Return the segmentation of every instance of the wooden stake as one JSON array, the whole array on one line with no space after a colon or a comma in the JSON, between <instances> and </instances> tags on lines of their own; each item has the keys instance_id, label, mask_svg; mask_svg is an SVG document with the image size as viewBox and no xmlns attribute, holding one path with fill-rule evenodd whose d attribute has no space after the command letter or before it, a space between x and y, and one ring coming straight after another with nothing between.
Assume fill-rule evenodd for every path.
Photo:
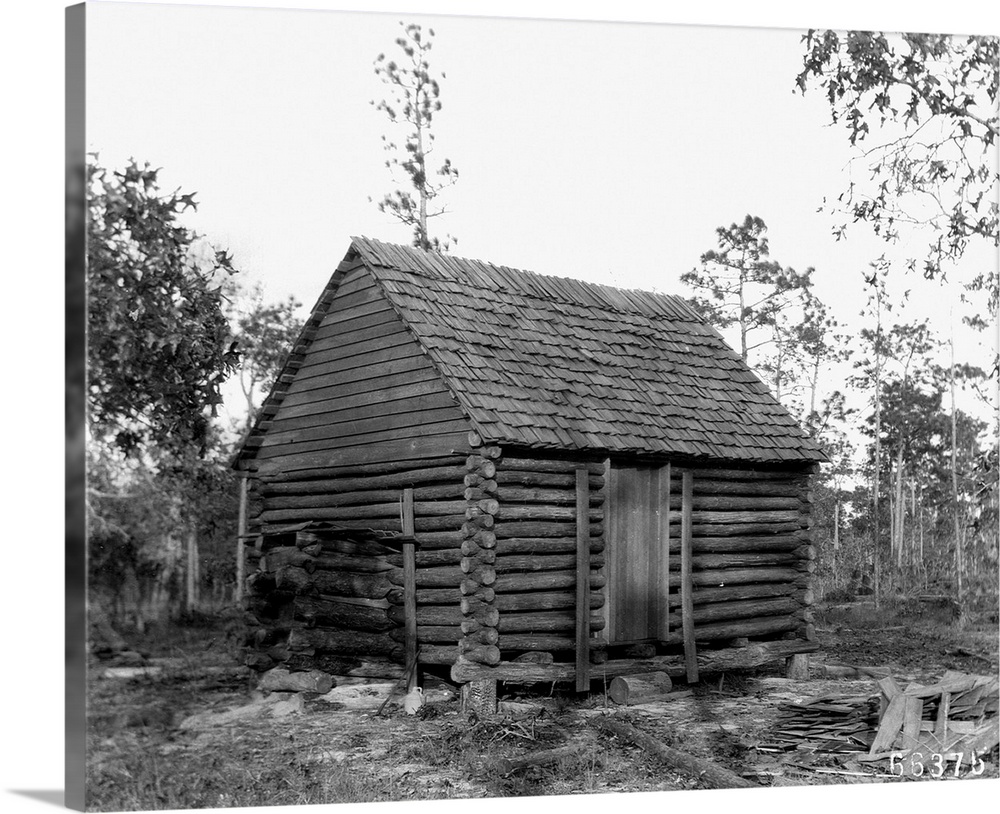
<instances>
[{"instance_id":1,"label":"wooden stake","mask_svg":"<svg viewBox=\"0 0 1000 814\"><path fill-rule=\"evenodd\" d=\"M681 586L682 608L682 625L687 681L692 684L699 680L694 630L692 586L691 576L692 558L692 517L693 495L693 475L689 470L682 473L682 512L681 535Z\"/></svg>"},{"instance_id":2,"label":"wooden stake","mask_svg":"<svg viewBox=\"0 0 1000 814\"><path fill-rule=\"evenodd\" d=\"M576 621L575 629L576 637L575 647L576 663L576 690L579 692L588 691L590 682L589 669L590 665L589 652L590 620L589 596L590 592L590 553L589 510L589 481L587 468L581 466L576 469Z\"/></svg>"},{"instance_id":3,"label":"wooden stake","mask_svg":"<svg viewBox=\"0 0 1000 814\"><path fill-rule=\"evenodd\" d=\"M405 620L405 648L407 665L414 665L407 678L407 693L418 685L417 650L418 646L416 608L416 568L415 545L412 539L414 534L414 496L412 487L403 489L401 500L401 519L403 534L410 539L403 543L404 608Z\"/></svg>"}]
</instances>

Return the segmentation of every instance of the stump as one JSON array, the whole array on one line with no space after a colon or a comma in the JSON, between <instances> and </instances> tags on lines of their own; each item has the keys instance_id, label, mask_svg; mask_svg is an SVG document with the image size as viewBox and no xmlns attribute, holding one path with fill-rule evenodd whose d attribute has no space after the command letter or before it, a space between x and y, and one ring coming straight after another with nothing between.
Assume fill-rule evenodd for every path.
<instances>
[{"instance_id":1,"label":"stump","mask_svg":"<svg viewBox=\"0 0 1000 814\"><path fill-rule=\"evenodd\" d=\"M478 717L486 717L495 715L497 710L497 683L495 679L478 679L461 685L461 703L463 711L475 713Z\"/></svg>"},{"instance_id":2,"label":"stump","mask_svg":"<svg viewBox=\"0 0 1000 814\"><path fill-rule=\"evenodd\" d=\"M623 705L636 704L657 699L671 691L672 683L668 673L661 671L628 676L620 676L613 679L609 686L608 695L614 703Z\"/></svg>"},{"instance_id":3,"label":"stump","mask_svg":"<svg viewBox=\"0 0 1000 814\"><path fill-rule=\"evenodd\" d=\"M810 677L809 662L809 655L804 653L790 656L786 660L786 677L791 679L800 680L806 680Z\"/></svg>"}]
</instances>

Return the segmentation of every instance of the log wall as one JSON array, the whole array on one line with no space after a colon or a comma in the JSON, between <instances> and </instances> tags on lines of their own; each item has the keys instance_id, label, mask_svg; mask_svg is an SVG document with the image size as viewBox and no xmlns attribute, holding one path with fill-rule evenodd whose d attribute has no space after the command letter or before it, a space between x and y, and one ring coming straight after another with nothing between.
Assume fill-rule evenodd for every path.
<instances>
[{"instance_id":1,"label":"log wall","mask_svg":"<svg viewBox=\"0 0 1000 814\"><path fill-rule=\"evenodd\" d=\"M463 531L469 504L464 494L468 455L447 455L435 458L278 472L258 477L256 490L262 505L257 518L262 543L257 573L248 580L248 604L255 626L256 659L266 668L262 653L273 660L321 663L322 659L373 658L396 664L403 662L405 634L403 553L391 540L402 532L401 497L403 489L413 489L415 534L418 541L415 573L418 640L421 664L450 664L455 660L461 633L460 586L463 579ZM308 528L288 533L290 519ZM371 541L371 529L386 539ZM322 531L322 525L336 525L337 531Z\"/></svg>"},{"instance_id":2,"label":"log wall","mask_svg":"<svg viewBox=\"0 0 1000 814\"><path fill-rule=\"evenodd\" d=\"M717 643L735 639L764 639L784 635L813 640L810 576L814 569L815 551L811 543L812 503L810 472L760 468L746 469L689 466L693 476L691 576L695 641ZM682 630L680 569L671 564L665 637L660 637L661 644L676 645L683 641ZM671 563L680 563L682 500L680 467L675 466L669 489L669 547Z\"/></svg>"},{"instance_id":3,"label":"log wall","mask_svg":"<svg viewBox=\"0 0 1000 814\"><path fill-rule=\"evenodd\" d=\"M464 531L462 570L467 575L461 584L463 621L460 665L495 665L521 657L572 661L576 636L577 578L576 470L580 465L586 469L589 492L589 546L590 590L588 599L591 631L603 631L603 518L604 488L603 463L554 458L550 455L524 454L486 445L472 433L473 454L468 458L465 494L470 503ZM596 658L601 658L600 639L596 639Z\"/></svg>"}]
</instances>

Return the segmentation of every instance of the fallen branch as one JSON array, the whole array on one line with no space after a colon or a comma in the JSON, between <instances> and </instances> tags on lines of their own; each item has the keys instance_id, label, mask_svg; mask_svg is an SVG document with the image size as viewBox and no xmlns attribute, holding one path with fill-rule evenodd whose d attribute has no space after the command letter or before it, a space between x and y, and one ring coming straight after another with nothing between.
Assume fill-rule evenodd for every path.
<instances>
[{"instance_id":1,"label":"fallen branch","mask_svg":"<svg viewBox=\"0 0 1000 814\"><path fill-rule=\"evenodd\" d=\"M509 775L517 771L533 767L550 765L566 758L575 757L592 743L588 741L580 741L551 749L538 751L522 758L505 758L498 760L497 767L504 776Z\"/></svg>"},{"instance_id":2,"label":"fallen branch","mask_svg":"<svg viewBox=\"0 0 1000 814\"><path fill-rule=\"evenodd\" d=\"M730 788L751 788L757 785L710 761L695 757L668 746L641 732L629 724L606 716L602 716L591 720L591 724L603 733L617 736L634 744L657 758L667 766L698 778L706 787L719 789Z\"/></svg>"}]
</instances>

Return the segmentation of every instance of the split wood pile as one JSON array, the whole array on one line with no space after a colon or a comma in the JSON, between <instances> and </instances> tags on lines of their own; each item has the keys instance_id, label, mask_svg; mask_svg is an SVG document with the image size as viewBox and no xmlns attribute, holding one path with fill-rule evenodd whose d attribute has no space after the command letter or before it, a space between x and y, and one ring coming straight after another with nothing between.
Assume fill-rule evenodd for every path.
<instances>
[{"instance_id":1,"label":"split wood pile","mask_svg":"<svg viewBox=\"0 0 1000 814\"><path fill-rule=\"evenodd\" d=\"M809 474L709 468L693 470L691 517L691 572L694 638L701 643L746 638L766 638L785 633L812 642L815 638L810 581L817 553L811 544L812 502ZM682 478L670 478L670 555L669 632L665 643L682 643L680 568L672 566L681 560Z\"/></svg>"},{"instance_id":2,"label":"split wood pile","mask_svg":"<svg viewBox=\"0 0 1000 814\"><path fill-rule=\"evenodd\" d=\"M794 750L828 753L856 753L856 759L866 762L882 760L891 756L904 757L918 753L924 762L935 754L954 761L956 753L963 753L965 762L989 752L1000 742L998 710L998 681L996 677L968 675L949 671L934 686L911 684L903 691L890 676L879 680L880 694L871 696L824 695L780 707L776 722L766 740L756 747L762 752L788 752Z\"/></svg>"},{"instance_id":3,"label":"split wood pile","mask_svg":"<svg viewBox=\"0 0 1000 814\"><path fill-rule=\"evenodd\" d=\"M797 703L785 704L779 708L776 723L757 749L763 752L786 752L798 749L828 753L867 752L873 740L878 721L878 699L874 696L823 695Z\"/></svg>"},{"instance_id":4,"label":"split wood pile","mask_svg":"<svg viewBox=\"0 0 1000 814\"><path fill-rule=\"evenodd\" d=\"M907 755L920 752L925 756L932 753L945 755L962 752L967 760L991 752L1000 742L1000 719L998 715L1000 684L996 676L978 676L949 671L938 682L928 687L913 683L902 690L891 677L880 680L880 722L869 752L869 759L876 760L895 754Z\"/></svg>"}]
</instances>

